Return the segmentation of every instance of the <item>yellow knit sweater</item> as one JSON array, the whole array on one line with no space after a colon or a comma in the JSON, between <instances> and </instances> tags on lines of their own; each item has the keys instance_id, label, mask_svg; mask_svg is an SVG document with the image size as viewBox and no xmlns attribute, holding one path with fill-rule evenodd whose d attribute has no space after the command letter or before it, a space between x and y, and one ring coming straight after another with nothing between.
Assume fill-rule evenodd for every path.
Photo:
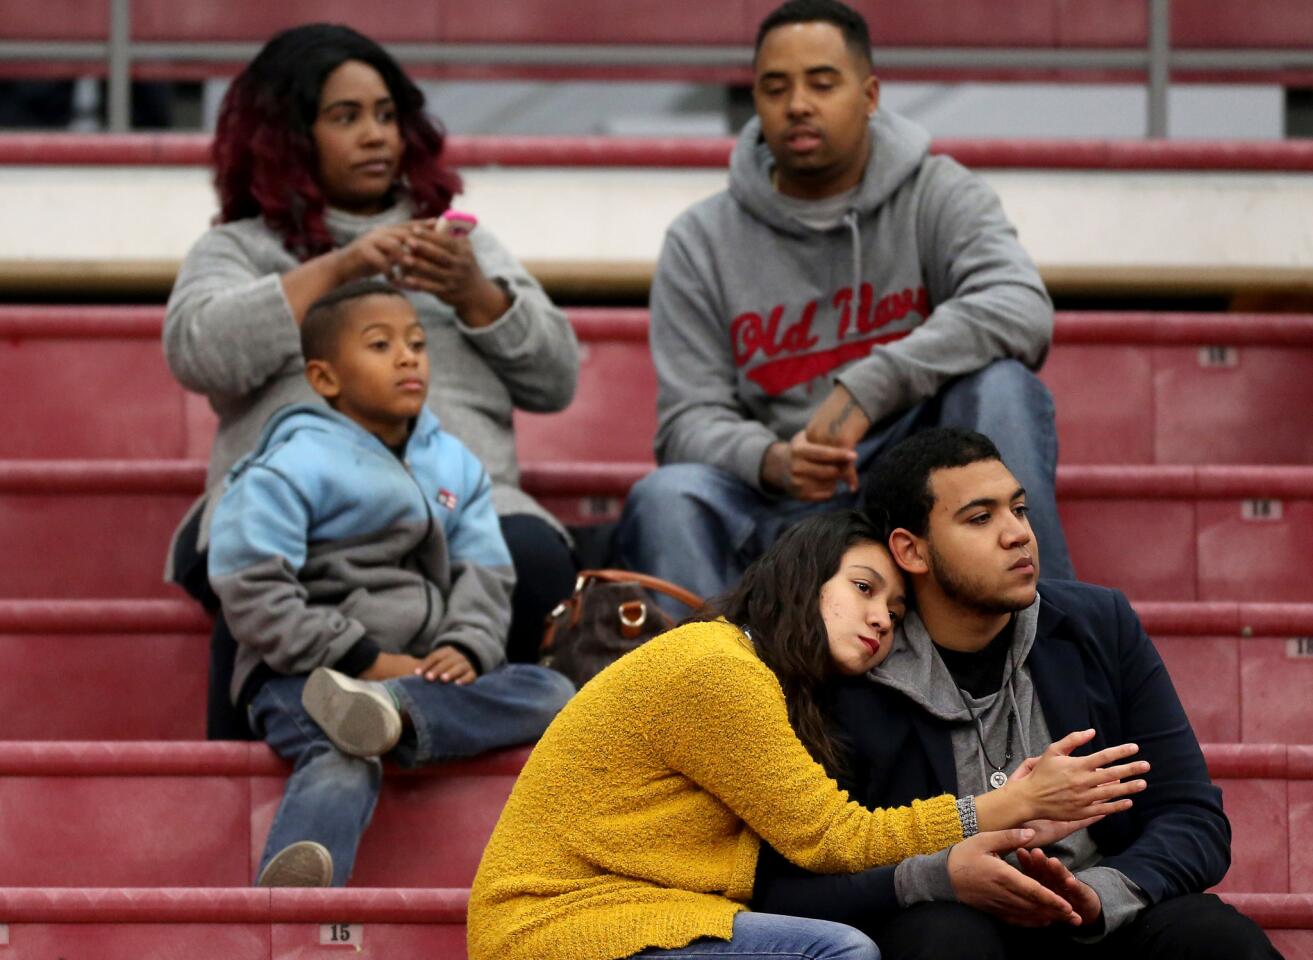
<instances>
[{"instance_id":1,"label":"yellow knit sweater","mask_svg":"<svg viewBox=\"0 0 1313 960\"><path fill-rule=\"evenodd\" d=\"M676 948L703 936L730 939L734 917L751 896L760 837L796 863L815 872L851 872L942 849L963 838L954 797L946 795L895 809L868 811L843 794L799 742L788 721L783 693L773 673L756 657L747 638L734 626L722 622L687 624L649 642L610 666L582 689L553 722L529 758L500 817L473 882L468 915L469 960L617 960L650 947Z\"/></svg>"}]
</instances>

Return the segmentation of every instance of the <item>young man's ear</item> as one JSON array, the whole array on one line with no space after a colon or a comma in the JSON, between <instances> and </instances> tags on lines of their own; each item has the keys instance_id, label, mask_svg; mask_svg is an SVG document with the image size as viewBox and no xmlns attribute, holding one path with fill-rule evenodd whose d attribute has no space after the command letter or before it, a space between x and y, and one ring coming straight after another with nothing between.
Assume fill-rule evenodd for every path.
<instances>
[{"instance_id":1,"label":"young man's ear","mask_svg":"<svg viewBox=\"0 0 1313 960\"><path fill-rule=\"evenodd\" d=\"M927 543L925 539L918 537L904 528L897 528L890 534L888 545L892 556L897 566L905 572L911 574L927 574L929 569Z\"/></svg>"},{"instance_id":2,"label":"young man's ear","mask_svg":"<svg viewBox=\"0 0 1313 960\"><path fill-rule=\"evenodd\" d=\"M334 400L340 392L340 382L330 363L322 359L307 360L305 371L306 378L314 391L326 400Z\"/></svg>"}]
</instances>

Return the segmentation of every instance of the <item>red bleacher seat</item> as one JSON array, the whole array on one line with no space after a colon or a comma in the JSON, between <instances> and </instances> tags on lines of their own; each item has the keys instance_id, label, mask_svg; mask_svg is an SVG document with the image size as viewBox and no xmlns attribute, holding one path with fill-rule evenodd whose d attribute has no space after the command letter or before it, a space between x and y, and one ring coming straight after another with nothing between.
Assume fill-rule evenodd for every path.
<instances>
[{"instance_id":1,"label":"red bleacher seat","mask_svg":"<svg viewBox=\"0 0 1313 960\"><path fill-rule=\"evenodd\" d=\"M469 892L464 889L272 889L105 889L21 888L0 890L0 923L9 939L0 943L13 960L62 956L90 956L102 960L138 960L142 957L186 957L190 960L304 960L343 948L358 958L432 957L436 960L465 959L465 915ZM341 924L353 925L358 944L325 944L322 938L344 933Z\"/></svg>"},{"instance_id":2,"label":"red bleacher seat","mask_svg":"<svg viewBox=\"0 0 1313 960\"><path fill-rule=\"evenodd\" d=\"M1061 463L1152 463L1155 457L1152 352L1141 346L1117 344L1083 344L1053 348L1040 375L1055 396Z\"/></svg>"},{"instance_id":3,"label":"red bleacher seat","mask_svg":"<svg viewBox=\"0 0 1313 960\"><path fill-rule=\"evenodd\" d=\"M1202 740L1216 742L1242 742L1242 703L1241 662L1253 645L1269 642L1264 638L1241 639L1236 636L1166 636L1155 634L1152 639L1167 668L1197 736ZM1250 742L1286 740L1285 735L1266 738L1252 738ZM1313 734L1313 723L1292 728ZM1313 681L1313 668L1298 673ZM1261 712L1261 702L1254 705L1257 712ZM1292 739L1304 739L1296 733Z\"/></svg>"},{"instance_id":4,"label":"red bleacher seat","mask_svg":"<svg viewBox=\"0 0 1313 960\"><path fill-rule=\"evenodd\" d=\"M0 736L6 740L199 740L204 738L210 622L197 605L183 600L107 601L0 601L0 658L11 666L0 675L0 715L5 718Z\"/></svg>"},{"instance_id":5,"label":"red bleacher seat","mask_svg":"<svg viewBox=\"0 0 1313 960\"><path fill-rule=\"evenodd\" d=\"M0 889L0 913L7 919L8 951L17 959L73 955L94 956L99 960L136 960L143 956L183 956L193 960L301 960L326 953L321 937L333 937L332 924L350 923L362 941L349 955L367 960L411 956L433 957L439 960L465 960L466 889L313 890L159 889L42 889ZM1293 894L1231 893L1223 897L1262 925L1286 960L1313 960L1313 896Z\"/></svg>"},{"instance_id":6,"label":"red bleacher seat","mask_svg":"<svg viewBox=\"0 0 1313 960\"><path fill-rule=\"evenodd\" d=\"M1313 960L1313 895L1279 895L1255 893L1230 893L1222 895L1224 899L1264 928L1276 949L1287 960Z\"/></svg>"},{"instance_id":7,"label":"red bleacher seat","mask_svg":"<svg viewBox=\"0 0 1313 960\"><path fill-rule=\"evenodd\" d=\"M113 308L81 307L75 309L0 307L0 382L6 383L7 428L1 441L3 456L45 458L68 456L75 450L80 457L178 458L188 454L183 394L163 362L160 340L162 311L157 307Z\"/></svg>"},{"instance_id":8,"label":"red bleacher seat","mask_svg":"<svg viewBox=\"0 0 1313 960\"><path fill-rule=\"evenodd\" d=\"M1313 542L1313 512L1308 508L1313 491L1313 470L1297 467L1070 467L1059 467L1059 507L1073 561L1083 580L1119 587L1138 600L1200 599L1296 602L1308 597L1307 585L1298 572L1309 543Z\"/></svg>"},{"instance_id":9,"label":"red bleacher seat","mask_svg":"<svg viewBox=\"0 0 1313 960\"><path fill-rule=\"evenodd\" d=\"M1313 467L1060 466L1058 489L1060 511L1074 562L1084 580L1121 588L1136 600L1198 599L1297 602L1308 597L1301 567L1313 535ZM192 461L11 461L0 461L0 538L26 545L28 553L0 556L0 595L15 597L159 597L173 592L161 579L163 557L170 534L203 486L204 464ZM524 486L567 521L612 519L629 486L650 468L646 463L563 463L525 465ZM31 564L32 555L44 557L46 564Z\"/></svg>"},{"instance_id":10,"label":"red bleacher seat","mask_svg":"<svg viewBox=\"0 0 1313 960\"><path fill-rule=\"evenodd\" d=\"M1055 394L1063 463L1303 464L1313 462L1313 434L1288 412L1313 406L1313 380L1304 374L1313 362L1313 316L1289 316L1069 313L1058 316L1054 347L1042 375ZM215 426L205 398L183 392L167 371L159 346L160 308L0 307L0 378L22 385L11 402L17 428L0 437L0 457L206 457ZM646 311L580 309L569 311L584 348L577 402L562 415L517 414L521 460L527 463L558 461L651 461L655 418L655 377L646 345Z\"/></svg>"},{"instance_id":11,"label":"red bleacher seat","mask_svg":"<svg viewBox=\"0 0 1313 960\"><path fill-rule=\"evenodd\" d=\"M581 462L651 462L653 457L653 439L656 429L656 379L647 344L647 310L569 311L582 348L576 401L565 414L542 414L516 413L517 451L522 463L550 461Z\"/></svg>"},{"instance_id":12,"label":"red bleacher seat","mask_svg":"<svg viewBox=\"0 0 1313 960\"><path fill-rule=\"evenodd\" d=\"M1308 696L1313 687L1313 648L1308 640L1313 630L1304 630L1302 634L1279 638L1247 640L1241 646L1238 704L1243 704L1239 736L1230 739L1252 742L1280 740L1291 742L1313 743L1313 697Z\"/></svg>"},{"instance_id":13,"label":"red bleacher seat","mask_svg":"<svg viewBox=\"0 0 1313 960\"><path fill-rule=\"evenodd\" d=\"M1296 38L1313 36L1313 10L1299 0L1265 0L1261 6L1249 5L1231 0L1172 0L1170 34L1173 47L1184 49L1213 48L1288 48L1296 44ZM1097 4L1083 3L1063 4L1058 26L1063 46L1094 47L1143 46L1147 38L1146 5L1140 0L1102 0Z\"/></svg>"},{"instance_id":14,"label":"red bleacher seat","mask_svg":"<svg viewBox=\"0 0 1313 960\"><path fill-rule=\"evenodd\" d=\"M615 18L613 8L598 0L563 8L549 0L521 0L497 6L498 18L490 12L414 2L394 2L369 19L350 0L287 0L275 8L253 5L232 9L170 3L166 0L134 0L133 36L141 41L260 41L284 26L316 20L353 23L381 40L498 43L644 43L745 44L775 0L755 0L711 11L705 4L635 0L624 18ZM1093 47L1144 46L1147 20L1142 0L1103 0L1098 4L1063 3L1059 0L1021 0L1003 10L987 2L856 0L853 5L869 18L877 46ZM1260 14L1238 0L1173 0L1171 32L1173 44L1185 48L1289 48L1297 38L1313 36L1313 14L1301 0L1266 0ZM37 8L12 0L0 3L5 39L104 39L108 29L109 0L54 0Z\"/></svg>"},{"instance_id":15,"label":"red bleacher seat","mask_svg":"<svg viewBox=\"0 0 1313 960\"><path fill-rule=\"evenodd\" d=\"M10 665L0 680L0 716L6 717L0 740L198 740L204 736L203 712L208 664L209 619L190 601L180 600L0 600L0 660ZM1313 655L1298 638L1313 635L1313 604L1283 605L1145 602L1136 607L1164 660L1200 739L1213 742L1313 742L1313 701L1304 694L1313 684ZM108 683L114 695L104 695Z\"/></svg>"},{"instance_id":16,"label":"red bleacher seat","mask_svg":"<svg viewBox=\"0 0 1313 960\"><path fill-rule=\"evenodd\" d=\"M493 6L453 6L398 1L364 10L346 0L292 0L276 5L243 5L237 9L157 0L135 0L132 6L132 39L137 42L262 42L279 29L316 20L348 23L384 42L441 43L475 45L722 46L740 49L749 43L761 18L777 4L772 0L715 6L688 1L631 0L620 18L606 0L581 0L564 6L551 0L518 0ZM1043 0L1016 0L1004 5L977 0L855 0L854 5L868 17L876 47L1081 50L1119 48L1145 49L1148 15L1142 0L1104 0L1096 4ZM1267 0L1258 11L1241 0L1175 0L1171 7L1170 38L1175 49L1246 50L1299 47L1298 39L1313 35L1313 14L1302 0ZM58 0L38 8L15 0L0 0L3 39L105 41L109 31L108 0ZM1140 71L1017 68L884 70L885 75L944 78L1097 79L1142 77ZM181 79L232 71L246 57L215 55L217 64L149 59L138 66L137 75ZM104 70L104 62L55 64L18 61L0 65L11 75ZM416 73L461 72L479 76L525 73L525 67L483 64L464 67L440 62L413 66ZM685 79L747 79L745 66L723 66L716 70L670 66L660 73ZM1250 78L1214 65L1207 70L1177 71L1174 79ZM586 63L547 71L548 76L575 77L597 72ZM1307 71L1274 70L1280 81L1306 83ZM609 75L644 75L650 72L637 64Z\"/></svg>"},{"instance_id":17,"label":"red bleacher seat","mask_svg":"<svg viewBox=\"0 0 1313 960\"><path fill-rule=\"evenodd\" d=\"M1313 409L1313 377L1291 375L1296 369L1313 370L1313 349L1284 347L1234 347L1223 362L1235 365L1202 369L1207 348L1155 348L1154 353L1154 396L1153 419L1156 430L1155 461L1204 464L1283 463L1313 463L1313 434L1293 411Z\"/></svg>"},{"instance_id":18,"label":"red bleacher seat","mask_svg":"<svg viewBox=\"0 0 1313 960\"><path fill-rule=\"evenodd\" d=\"M244 886L255 876L250 857L250 750L247 744L213 744L201 749L187 745L91 743L0 744L0 805L4 810L4 861L0 869L0 886Z\"/></svg>"},{"instance_id":19,"label":"red bleacher seat","mask_svg":"<svg viewBox=\"0 0 1313 960\"><path fill-rule=\"evenodd\" d=\"M243 886L250 883L289 769L262 743L67 742L0 742L0 844L7 853L0 861L0 887L109 886ZM529 750L520 748L409 772L390 768L372 825L361 846L352 884L359 887L469 886L486 842Z\"/></svg>"},{"instance_id":20,"label":"red bleacher seat","mask_svg":"<svg viewBox=\"0 0 1313 960\"><path fill-rule=\"evenodd\" d=\"M197 634L139 634L71 633L15 634L0 632L0 649L10 665L0 677L0 704L4 704L3 738L12 740L139 739L197 740L205 738L205 708L209 662L209 632Z\"/></svg>"},{"instance_id":21,"label":"red bleacher seat","mask_svg":"<svg viewBox=\"0 0 1313 960\"><path fill-rule=\"evenodd\" d=\"M1212 777L1223 787L1225 808L1233 828L1233 864L1219 891L1313 893L1312 889L1297 885L1313 874L1313 853L1307 844L1300 844L1299 830L1308 828L1311 796L1306 790L1313 775L1313 746L1215 744L1204 747Z\"/></svg>"},{"instance_id":22,"label":"red bleacher seat","mask_svg":"<svg viewBox=\"0 0 1313 960\"><path fill-rule=\"evenodd\" d=\"M1303 600L1299 558L1313 523L1308 477L1297 469L1284 487L1281 471L1119 467L1109 470L1089 464L1308 463L1313 457L1313 434L1287 413L1313 404L1313 381L1303 374L1313 356L1313 317L1209 316L1174 314L1065 314L1059 317L1052 356L1044 375L1056 394L1062 452L1061 510L1077 567L1088 580L1120 586L1137 599ZM0 468L0 532L60 559L61 577L16 558L0 590L9 596L167 596L158 574L166 537L200 486L201 469L178 460L33 465L34 457L205 457L215 423L204 398L183 393L167 374L157 342L161 313L158 308L0 308L0 373L19 383L17 427L0 438ZM645 340L646 315L640 310L572 310L584 351L577 402L562 415L516 415L526 486L568 522L614 518L629 486L651 466L655 381ZM107 349L134 372L131 378L97 360ZM1257 411L1265 428L1247 428L1245 418ZM75 509L69 509L69 483L77 483Z\"/></svg>"},{"instance_id":23,"label":"red bleacher seat","mask_svg":"<svg viewBox=\"0 0 1313 960\"><path fill-rule=\"evenodd\" d=\"M1300 141L1161 140L942 138L931 141L930 153L951 156L967 167L985 170L1039 170L1305 173L1313 168L1313 144ZM498 136L452 134L446 142L444 157L455 167L521 167L707 169L724 170L735 145L732 137ZM0 165L37 166L209 166L211 137L192 133L79 134L33 132L0 136ZM1144 291L1146 281L1170 285L1181 275L1165 267L1160 274L1114 275L1111 287L1103 287L1094 276L1083 274L1076 279L1056 264L1051 274L1067 293L1089 294L1091 280L1102 289ZM580 289L610 288L604 271L574 277ZM1252 276L1241 285L1247 291L1271 286ZM84 275L75 279L83 285L94 279ZM1203 289L1217 291L1216 284L1204 284ZM1292 293L1289 283L1278 288Z\"/></svg>"},{"instance_id":24,"label":"red bleacher seat","mask_svg":"<svg viewBox=\"0 0 1313 960\"><path fill-rule=\"evenodd\" d=\"M163 562L171 534L204 485L204 464L186 461L53 461L21 460L0 462L0 541L24 546L0 558L0 589L6 597L48 598L53 597L154 597L172 595L176 589L163 583Z\"/></svg>"},{"instance_id":25,"label":"red bleacher seat","mask_svg":"<svg viewBox=\"0 0 1313 960\"><path fill-rule=\"evenodd\" d=\"M264 744L60 743L0 743L0 798L6 815L0 819L0 839L8 855L0 862L0 886L153 886L165 878L172 887L245 886L252 875L288 769ZM483 848L528 751L521 749L409 773L389 769L374 821L362 845L353 886L468 886ZM1308 826L1310 795L1292 789L1313 779L1310 748L1280 744L1244 745L1206 745L1211 771L1222 787L1234 831L1234 865L1220 889L1250 892L1313 892L1294 883L1313 874L1313 846L1286 842L1296 816L1302 829Z\"/></svg>"},{"instance_id":26,"label":"red bleacher seat","mask_svg":"<svg viewBox=\"0 0 1313 960\"><path fill-rule=\"evenodd\" d=\"M1062 463L1303 464L1313 462L1313 435L1289 411L1313 407L1313 381L1305 373L1313 363L1313 316L1209 315L1169 313L1060 313L1052 350L1041 375L1055 395Z\"/></svg>"},{"instance_id":27,"label":"red bleacher seat","mask_svg":"<svg viewBox=\"0 0 1313 960\"><path fill-rule=\"evenodd\" d=\"M1313 381L1304 376L1313 342L1313 317L1216 317L1141 315L1063 315L1058 322L1055 348L1044 374L1056 394L1063 459L1068 464L1104 463L1307 462L1313 457L1313 435L1284 412L1313 402ZM0 438L0 451L9 456L205 456L215 424L204 398L182 393L167 373L155 342L160 314L157 309L0 308L0 331L9 336L0 350L0 369L28 387L18 393L19 427ZM520 448L528 482L567 520L578 522L614 517L622 494L650 461L655 383L646 349L642 311L574 311L573 317L585 347L577 403L562 415L518 415ZM1307 527L1305 511L1299 504L1284 504L1283 532L1237 518L1240 500L1203 505L1105 497L1064 502L1064 519L1083 574L1099 582L1123 584L1140 598L1235 596L1229 559L1252 543L1256 563L1276 568L1264 599L1299 598L1287 559ZM95 522L142 510L143 529L168 530L187 499L96 500L101 515L79 518L52 512L39 486L4 506L14 536L77 543L94 528L103 534L69 561L64 578L85 596L113 596L124 582L130 595L161 595L155 560L140 552L118 558L123 580L102 584L106 557L121 544ZM10 582L11 595L60 595L38 568L25 565ZM93 359L109 347L134 360L130 379ZM1149 549L1129 549L1108 535L1108 529L1138 530ZM1230 349L1223 367L1199 366L1200 351L1212 345ZM1231 550L1196 549L1196 539L1234 538ZM1247 410L1268 411L1265 430L1245 429ZM33 377L33 356L69 377ZM82 386L68 387L80 371L96 397L89 406ZM607 484L588 489L601 470L607 470ZM624 469L600 466L606 461L634 464ZM1285 541L1285 550L1270 548L1273 539ZM94 335L97 352L84 348Z\"/></svg>"},{"instance_id":28,"label":"red bleacher seat","mask_svg":"<svg viewBox=\"0 0 1313 960\"><path fill-rule=\"evenodd\" d=\"M1306 694L1313 685L1313 622L1302 613L1313 609L1306 604L1145 603L1135 605L1165 662L1198 736L1207 742L1258 742L1313 743L1313 702Z\"/></svg>"},{"instance_id":29,"label":"red bleacher seat","mask_svg":"<svg viewBox=\"0 0 1313 960\"><path fill-rule=\"evenodd\" d=\"M457 763L444 764L413 772L391 768L385 775L383 788L371 825L359 849L351 884L360 887L464 887L470 884L485 846L530 749L516 748ZM258 770L250 785L250 848L252 876L282 794L288 768L261 744L251 744L253 766Z\"/></svg>"}]
</instances>

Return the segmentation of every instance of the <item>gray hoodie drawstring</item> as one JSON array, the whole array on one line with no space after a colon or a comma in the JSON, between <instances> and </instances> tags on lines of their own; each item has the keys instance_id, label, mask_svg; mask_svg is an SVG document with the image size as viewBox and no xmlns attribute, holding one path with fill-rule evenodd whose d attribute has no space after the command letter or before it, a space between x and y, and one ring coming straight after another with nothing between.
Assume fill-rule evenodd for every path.
<instances>
[{"instance_id":1,"label":"gray hoodie drawstring","mask_svg":"<svg viewBox=\"0 0 1313 960\"><path fill-rule=\"evenodd\" d=\"M850 317L852 321L852 329L856 328L857 313L861 294L861 238L858 226L858 212L854 209L850 209L844 216L843 221L848 225L852 239L852 247L853 279Z\"/></svg>"},{"instance_id":2,"label":"gray hoodie drawstring","mask_svg":"<svg viewBox=\"0 0 1313 960\"><path fill-rule=\"evenodd\" d=\"M1021 713L1016 699L1013 678L1010 676L1006 685L1010 708L1016 714L1021 737L1021 756L1023 761L1032 755L1027 733L1027 724L1022 721Z\"/></svg>"},{"instance_id":3,"label":"gray hoodie drawstring","mask_svg":"<svg viewBox=\"0 0 1313 960\"><path fill-rule=\"evenodd\" d=\"M982 790L990 790L989 772L986 768L984 757L985 751L982 745L980 750L976 751L976 755Z\"/></svg>"},{"instance_id":4,"label":"gray hoodie drawstring","mask_svg":"<svg viewBox=\"0 0 1313 960\"><path fill-rule=\"evenodd\" d=\"M1015 695L1015 680L1020 667L1016 660L1016 643L1009 648L1009 665L1011 669L1008 671L1006 686L1011 710L1015 711L1020 731L1023 762L1032 755L1027 732L1028 724L1024 723Z\"/></svg>"},{"instance_id":5,"label":"gray hoodie drawstring","mask_svg":"<svg viewBox=\"0 0 1313 960\"><path fill-rule=\"evenodd\" d=\"M1000 696L1005 694L1008 712L1004 719L1015 714L1017 727L1020 732L1021 749L1020 758L1022 763L1032 755L1027 732L1027 725L1023 720L1015 692L1015 681L1018 667L1015 661L1015 645L1009 651L1009 667L1003 688L1000 692ZM977 756L978 766L982 783L989 785L989 775L985 765L986 759L983 743Z\"/></svg>"}]
</instances>

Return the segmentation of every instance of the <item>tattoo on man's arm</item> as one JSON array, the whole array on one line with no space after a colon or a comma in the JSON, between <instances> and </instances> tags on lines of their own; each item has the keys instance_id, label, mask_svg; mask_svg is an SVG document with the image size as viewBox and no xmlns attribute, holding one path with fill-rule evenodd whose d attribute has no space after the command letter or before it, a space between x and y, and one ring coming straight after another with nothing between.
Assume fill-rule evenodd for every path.
<instances>
[{"instance_id":1,"label":"tattoo on man's arm","mask_svg":"<svg viewBox=\"0 0 1313 960\"><path fill-rule=\"evenodd\" d=\"M846 401L843 407L831 422L827 425L827 435L832 439L837 438L842 427L846 421L854 411L858 409L856 401L850 396Z\"/></svg>"}]
</instances>

